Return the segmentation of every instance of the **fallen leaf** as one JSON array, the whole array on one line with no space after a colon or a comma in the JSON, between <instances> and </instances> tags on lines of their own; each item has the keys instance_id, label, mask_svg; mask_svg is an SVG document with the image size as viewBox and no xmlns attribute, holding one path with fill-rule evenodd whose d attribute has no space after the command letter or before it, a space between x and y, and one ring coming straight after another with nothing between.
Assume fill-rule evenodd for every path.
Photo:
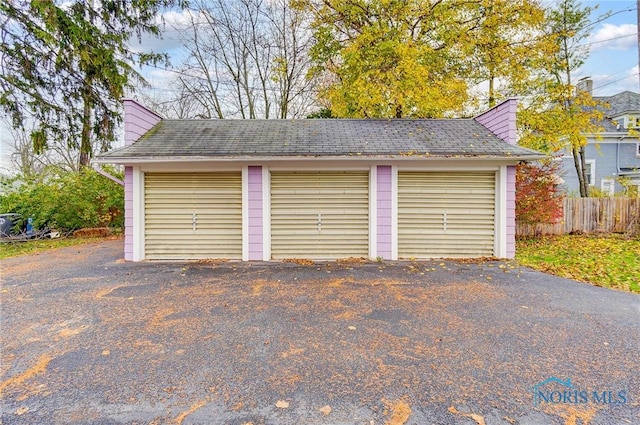
<instances>
[{"instance_id":1,"label":"fallen leaf","mask_svg":"<svg viewBox=\"0 0 640 425\"><path fill-rule=\"evenodd\" d=\"M325 415L325 416L330 414L332 410L332 408L328 405L326 405L318 409L319 411Z\"/></svg>"},{"instance_id":2,"label":"fallen leaf","mask_svg":"<svg viewBox=\"0 0 640 425\"><path fill-rule=\"evenodd\" d=\"M17 415L21 415L29 411L29 408L24 406L19 408L18 408L15 413Z\"/></svg>"},{"instance_id":3,"label":"fallen leaf","mask_svg":"<svg viewBox=\"0 0 640 425\"><path fill-rule=\"evenodd\" d=\"M358 329L354 326L349 326L348 329L351 330L355 330Z\"/></svg>"},{"instance_id":4,"label":"fallen leaf","mask_svg":"<svg viewBox=\"0 0 640 425\"><path fill-rule=\"evenodd\" d=\"M192 405L189 409L179 414L174 420L174 422L178 425L182 425L185 418L186 418L193 413L207 404L207 400L201 400Z\"/></svg>"},{"instance_id":5,"label":"fallen leaf","mask_svg":"<svg viewBox=\"0 0 640 425\"><path fill-rule=\"evenodd\" d=\"M106 349L102 351L102 355L105 356L111 355L110 354L110 350Z\"/></svg>"},{"instance_id":6,"label":"fallen leaf","mask_svg":"<svg viewBox=\"0 0 640 425\"><path fill-rule=\"evenodd\" d=\"M288 402L284 400L278 400L275 404L277 408L285 409L289 407L289 402Z\"/></svg>"},{"instance_id":7,"label":"fallen leaf","mask_svg":"<svg viewBox=\"0 0 640 425\"><path fill-rule=\"evenodd\" d=\"M449 412L453 414L459 415L464 417L468 417L472 419L479 425L486 425L486 423L483 417L483 416L477 414L471 413L466 413L458 411L454 406L450 406L448 409Z\"/></svg>"},{"instance_id":8,"label":"fallen leaf","mask_svg":"<svg viewBox=\"0 0 640 425\"><path fill-rule=\"evenodd\" d=\"M385 407L384 412L385 416L391 416L385 421L385 425L405 425L411 415L412 411L408 402L402 398L398 400L394 401L383 400Z\"/></svg>"}]
</instances>

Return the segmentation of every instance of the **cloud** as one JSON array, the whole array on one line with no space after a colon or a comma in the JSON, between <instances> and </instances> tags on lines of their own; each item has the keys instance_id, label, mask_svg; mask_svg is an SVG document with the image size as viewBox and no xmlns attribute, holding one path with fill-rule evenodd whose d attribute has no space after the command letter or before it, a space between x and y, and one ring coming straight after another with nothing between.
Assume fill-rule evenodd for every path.
<instances>
[{"instance_id":1,"label":"cloud","mask_svg":"<svg viewBox=\"0 0 640 425\"><path fill-rule=\"evenodd\" d=\"M622 24L618 25L605 23L590 37L587 43L590 45L592 51L601 50L622 50L635 49L637 46L637 27L633 24Z\"/></svg>"},{"instance_id":2,"label":"cloud","mask_svg":"<svg viewBox=\"0 0 640 425\"><path fill-rule=\"evenodd\" d=\"M177 74L169 70L160 69L154 68L149 68L145 76L145 78L150 85L155 89L161 90L163 89L167 89L174 86L176 80Z\"/></svg>"},{"instance_id":3,"label":"cloud","mask_svg":"<svg viewBox=\"0 0 640 425\"><path fill-rule=\"evenodd\" d=\"M162 33L160 37L156 37L148 34L143 35L139 41L136 37L130 40L130 47L137 52L147 52L152 51L156 53L165 53L169 54L172 64L178 64L184 55L183 40L188 33L187 29L190 25L192 19L199 21L198 13L190 10L179 10L177 11L166 11L157 17L157 23L160 25Z\"/></svg>"}]
</instances>

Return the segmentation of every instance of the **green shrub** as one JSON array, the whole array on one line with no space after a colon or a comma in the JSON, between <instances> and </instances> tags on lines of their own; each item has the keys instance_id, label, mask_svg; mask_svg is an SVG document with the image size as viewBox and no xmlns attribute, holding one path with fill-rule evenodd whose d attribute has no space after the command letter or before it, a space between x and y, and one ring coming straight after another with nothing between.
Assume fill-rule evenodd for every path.
<instances>
[{"instance_id":1,"label":"green shrub","mask_svg":"<svg viewBox=\"0 0 640 425\"><path fill-rule=\"evenodd\" d=\"M59 230L71 230L89 227L123 227L124 221L124 188L101 175L91 168L85 168L79 172L60 171L55 174L28 181L16 188L11 189L0 197L0 208L2 212L19 213L24 221L29 217L33 217L34 228L42 228L47 227ZM110 170L111 174L117 175L118 173Z\"/></svg>"}]
</instances>

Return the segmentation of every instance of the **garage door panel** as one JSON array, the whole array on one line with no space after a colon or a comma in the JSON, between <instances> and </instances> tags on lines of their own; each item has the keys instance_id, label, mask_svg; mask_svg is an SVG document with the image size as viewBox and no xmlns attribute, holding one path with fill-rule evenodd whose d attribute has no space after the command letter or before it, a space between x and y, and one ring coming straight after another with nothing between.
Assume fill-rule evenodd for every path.
<instances>
[{"instance_id":1,"label":"garage door panel","mask_svg":"<svg viewBox=\"0 0 640 425\"><path fill-rule=\"evenodd\" d=\"M271 173L271 227L272 257L276 259L299 257L326 259L368 255L368 172L292 172L290 173Z\"/></svg>"},{"instance_id":2,"label":"garage door panel","mask_svg":"<svg viewBox=\"0 0 640 425\"><path fill-rule=\"evenodd\" d=\"M164 235L171 238L173 243L174 242L179 239L190 240L194 240L207 239L211 237L224 236L227 238L238 239L236 229L220 227L216 229L199 229L195 231L189 230L171 228L159 229L150 229L146 234L154 236L162 236ZM158 241L148 241L147 245L153 243L159 244L166 243L165 239ZM215 244L222 244L227 242L225 239L220 241L214 241Z\"/></svg>"},{"instance_id":3,"label":"garage door panel","mask_svg":"<svg viewBox=\"0 0 640 425\"><path fill-rule=\"evenodd\" d=\"M242 214L241 173L146 173L145 178L145 256L150 259L242 258ZM196 220L194 231L194 213Z\"/></svg>"},{"instance_id":4,"label":"garage door panel","mask_svg":"<svg viewBox=\"0 0 640 425\"><path fill-rule=\"evenodd\" d=\"M463 257L492 256L494 250L495 204L495 172L446 173L398 172L398 252L400 258Z\"/></svg>"}]
</instances>

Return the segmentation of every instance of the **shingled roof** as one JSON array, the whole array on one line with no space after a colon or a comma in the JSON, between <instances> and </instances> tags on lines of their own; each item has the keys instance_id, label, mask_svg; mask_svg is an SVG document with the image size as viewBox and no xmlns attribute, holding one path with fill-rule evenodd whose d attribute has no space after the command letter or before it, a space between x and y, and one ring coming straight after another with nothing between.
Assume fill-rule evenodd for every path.
<instances>
[{"instance_id":1,"label":"shingled roof","mask_svg":"<svg viewBox=\"0 0 640 425\"><path fill-rule=\"evenodd\" d=\"M594 97L594 100L605 103L607 105L600 108L604 114L604 118L598 123L606 133L626 133L628 130L615 121L615 118L630 113L640 113L640 94L628 91L626 91L610 96L604 96Z\"/></svg>"},{"instance_id":2,"label":"shingled roof","mask_svg":"<svg viewBox=\"0 0 640 425\"><path fill-rule=\"evenodd\" d=\"M128 160L158 159L284 157L324 157L359 156L374 157L405 156L496 158L537 159L543 156L538 152L508 144L473 119L312 119L306 120L163 120L130 146L116 149L98 157L103 162L124 162Z\"/></svg>"},{"instance_id":3,"label":"shingled roof","mask_svg":"<svg viewBox=\"0 0 640 425\"><path fill-rule=\"evenodd\" d=\"M628 91L625 91L611 96L606 96L594 97L594 99L608 104L609 106L605 109L606 117L614 117L629 113L640 113L640 94Z\"/></svg>"}]
</instances>

